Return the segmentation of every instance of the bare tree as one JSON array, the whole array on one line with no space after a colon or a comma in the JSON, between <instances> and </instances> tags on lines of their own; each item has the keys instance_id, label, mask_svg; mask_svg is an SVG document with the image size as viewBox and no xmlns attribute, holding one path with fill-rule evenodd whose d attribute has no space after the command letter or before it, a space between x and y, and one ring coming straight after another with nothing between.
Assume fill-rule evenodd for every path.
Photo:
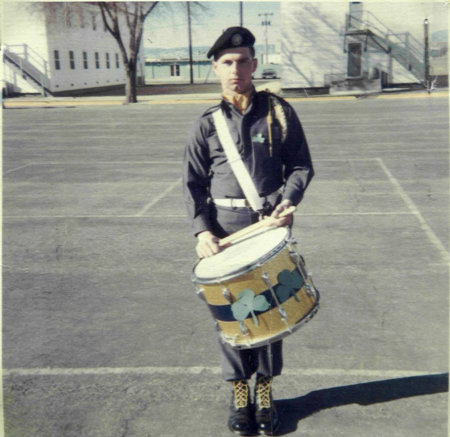
<instances>
[{"instance_id":1,"label":"bare tree","mask_svg":"<svg viewBox=\"0 0 450 437\"><path fill-rule=\"evenodd\" d=\"M115 38L120 50L127 77L125 86L126 98L127 103L137 103L137 71L138 59L144 28L144 22L148 15L152 12L159 2L95 2L100 9L103 22L108 32ZM126 32L123 30L126 25Z\"/></svg>"}]
</instances>

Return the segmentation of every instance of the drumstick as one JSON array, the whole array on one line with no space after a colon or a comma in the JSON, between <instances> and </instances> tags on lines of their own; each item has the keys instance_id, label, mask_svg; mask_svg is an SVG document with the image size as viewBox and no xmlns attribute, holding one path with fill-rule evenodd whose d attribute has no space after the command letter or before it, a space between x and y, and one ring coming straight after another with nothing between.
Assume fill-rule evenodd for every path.
<instances>
[{"instance_id":1,"label":"drumstick","mask_svg":"<svg viewBox=\"0 0 450 437\"><path fill-rule=\"evenodd\" d=\"M218 241L218 246L224 246L231 243L235 240L244 236L261 228L265 227L265 222L269 217L265 219L255 223L240 230ZM278 218L284 217L292 213L296 210L296 206L290 206L279 214Z\"/></svg>"}]
</instances>

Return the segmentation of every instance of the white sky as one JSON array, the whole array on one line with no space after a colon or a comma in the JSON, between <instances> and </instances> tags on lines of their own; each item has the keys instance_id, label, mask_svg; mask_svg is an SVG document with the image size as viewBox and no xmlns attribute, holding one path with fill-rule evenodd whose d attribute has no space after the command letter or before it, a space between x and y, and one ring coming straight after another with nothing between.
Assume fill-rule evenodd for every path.
<instances>
[{"instance_id":1,"label":"white sky","mask_svg":"<svg viewBox=\"0 0 450 437\"><path fill-rule=\"evenodd\" d=\"M181 2L165 2L157 6L161 9L147 19L146 23L145 46L150 47L179 47L187 45L188 35L186 4ZM202 2L209 10L203 11L191 4L192 22L192 32L193 46L211 46L225 28L240 25L239 2L233 1L223 1L221 2ZM258 43L264 44L264 37L263 28L260 24L264 17L258 17L258 13L270 13L275 14L269 17L271 24L269 28L269 43L270 41L270 34L278 29L279 17L279 2L256 2L244 1L243 9L244 26L249 28L254 33Z\"/></svg>"},{"instance_id":2,"label":"white sky","mask_svg":"<svg viewBox=\"0 0 450 437\"><path fill-rule=\"evenodd\" d=\"M423 22L426 17L430 20L430 32L448 28L449 4L446 0L436 1L409 0L392 2L368 1L363 2L364 8L372 13L384 24L395 32L403 32L408 31L419 40L423 40ZM170 1L163 1L148 18L146 22L146 31L144 43L145 47L163 48L184 47L188 45L186 2ZM195 5L191 1L193 46L212 45L223 30L231 26L239 25L239 1L208 1L200 3L208 7L207 11L196 10ZM280 2L245 0L243 4L244 26L249 28L255 34L258 44L264 44L264 29L261 23L263 18L257 15L261 13L274 13L270 18L271 25L268 29L269 33L269 43L275 42L279 33L279 22ZM345 13L348 12L348 2L339 1L317 2L326 8L328 14L336 19L343 27Z\"/></svg>"}]
</instances>

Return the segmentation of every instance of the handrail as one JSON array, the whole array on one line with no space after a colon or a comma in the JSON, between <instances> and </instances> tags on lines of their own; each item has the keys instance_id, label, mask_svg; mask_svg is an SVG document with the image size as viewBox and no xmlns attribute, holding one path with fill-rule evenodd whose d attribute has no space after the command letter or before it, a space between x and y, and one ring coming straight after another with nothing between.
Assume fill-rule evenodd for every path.
<instances>
[{"instance_id":1,"label":"handrail","mask_svg":"<svg viewBox=\"0 0 450 437\"><path fill-rule=\"evenodd\" d=\"M17 54L15 55L23 56L24 60L30 62L34 67L42 70L44 75L47 76L49 73L48 61L45 59L37 52L31 47L25 43L23 44L4 44L4 48L12 53ZM15 47L23 49L21 50L11 50L11 48L17 48Z\"/></svg>"},{"instance_id":2,"label":"handrail","mask_svg":"<svg viewBox=\"0 0 450 437\"><path fill-rule=\"evenodd\" d=\"M350 14L346 14L346 19L345 30L350 31L353 29L368 32L372 39L381 47L384 45L386 46L385 50L390 50L393 55L410 70L415 72L416 77L423 77L423 58L424 48L422 44L408 32L402 33L395 33L377 18L374 14L369 11L364 11L361 18L354 16Z\"/></svg>"},{"instance_id":3,"label":"handrail","mask_svg":"<svg viewBox=\"0 0 450 437\"><path fill-rule=\"evenodd\" d=\"M7 49L3 51L3 58L7 60L20 70L21 74L26 76L30 78L33 82L39 86L43 95L52 94L48 88L49 84L49 80L47 74L46 74L37 68L28 60L26 60L17 53ZM30 65L25 66L24 63L29 64Z\"/></svg>"}]
</instances>

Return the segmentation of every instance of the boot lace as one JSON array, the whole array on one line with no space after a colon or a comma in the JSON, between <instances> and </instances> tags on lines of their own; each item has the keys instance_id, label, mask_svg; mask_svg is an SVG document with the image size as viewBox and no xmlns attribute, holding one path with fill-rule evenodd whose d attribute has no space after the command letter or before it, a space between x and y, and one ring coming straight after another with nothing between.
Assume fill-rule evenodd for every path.
<instances>
[{"instance_id":1,"label":"boot lace","mask_svg":"<svg viewBox=\"0 0 450 437\"><path fill-rule=\"evenodd\" d=\"M255 388L256 400L255 398L257 404L260 409L265 408L271 408L271 389L272 379L268 377L259 377Z\"/></svg>"},{"instance_id":2,"label":"boot lace","mask_svg":"<svg viewBox=\"0 0 450 437\"><path fill-rule=\"evenodd\" d=\"M238 380L240 381L233 381L234 397L234 404L235 408L242 408L247 407L248 403L248 393L249 391L247 381L243 380Z\"/></svg>"}]
</instances>

